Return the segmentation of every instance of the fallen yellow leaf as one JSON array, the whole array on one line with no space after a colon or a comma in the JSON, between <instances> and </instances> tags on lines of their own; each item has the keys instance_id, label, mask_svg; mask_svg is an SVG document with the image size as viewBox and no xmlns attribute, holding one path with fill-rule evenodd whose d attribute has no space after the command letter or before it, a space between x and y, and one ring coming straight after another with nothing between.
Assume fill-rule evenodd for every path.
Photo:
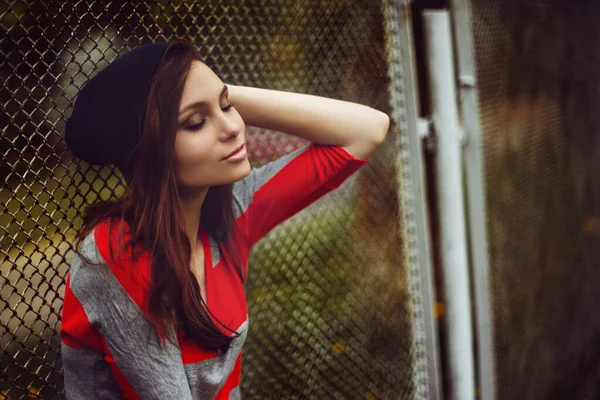
<instances>
[{"instance_id":1,"label":"fallen yellow leaf","mask_svg":"<svg viewBox=\"0 0 600 400\"><path fill-rule=\"evenodd\" d=\"M372 391L367 392L365 396L365 399L368 400L376 400L381 398L379 392L375 390L370 390Z\"/></svg>"},{"instance_id":2,"label":"fallen yellow leaf","mask_svg":"<svg viewBox=\"0 0 600 400\"><path fill-rule=\"evenodd\" d=\"M333 344L332 345L332 351L339 353L345 350L345 341L344 339L340 339L339 341Z\"/></svg>"}]
</instances>

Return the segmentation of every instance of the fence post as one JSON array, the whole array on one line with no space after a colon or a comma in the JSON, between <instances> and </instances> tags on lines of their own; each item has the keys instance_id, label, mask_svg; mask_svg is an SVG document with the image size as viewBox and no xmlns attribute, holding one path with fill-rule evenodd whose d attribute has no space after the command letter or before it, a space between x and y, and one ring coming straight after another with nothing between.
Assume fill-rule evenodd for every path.
<instances>
[{"instance_id":1,"label":"fence post","mask_svg":"<svg viewBox=\"0 0 600 400\"><path fill-rule=\"evenodd\" d=\"M464 201L461 154L462 136L458 121L455 81L449 12L445 10L428 10L423 13L427 63L430 83L431 115L437 141L436 174L440 227L440 247L443 288L446 312L446 343L447 353L446 368L449 384L448 393L451 400L468 400L474 398L475 385L470 291L468 265L465 206Z\"/></svg>"},{"instance_id":2,"label":"fence post","mask_svg":"<svg viewBox=\"0 0 600 400\"><path fill-rule=\"evenodd\" d=\"M466 136L463 158L467 183L467 203L469 212L470 252L472 268L474 310L476 323L475 330L477 353L478 386L481 400L495 400L495 363L493 343L493 327L487 230L484 172L478 93L474 59L470 0L451 0L450 4L456 50L456 62L458 75L462 122Z\"/></svg>"},{"instance_id":3,"label":"fence post","mask_svg":"<svg viewBox=\"0 0 600 400\"><path fill-rule=\"evenodd\" d=\"M423 157L423 147L419 114L418 88L411 7L410 0L387 0L386 7L387 14L386 18L390 35L388 62L390 81L390 101L392 119L398 124L399 131L396 137L399 142L398 166L401 164L403 192L398 194L398 198L405 202L399 206L403 215L403 229L411 233L405 235L407 242L405 248L408 268L412 269L415 273L408 273L413 298L420 299L414 305L416 314L420 315L413 328L413 345L418 352L425 348L426 364L417 368L424 373L414 373L416 380L415 387L422 387L424 380L426 384L426 392L415 399L442 400L442 383L437 322L434 315L435 292L431 250L431 236L427 203L425 168Z\"/></svg>"}]
</instances>

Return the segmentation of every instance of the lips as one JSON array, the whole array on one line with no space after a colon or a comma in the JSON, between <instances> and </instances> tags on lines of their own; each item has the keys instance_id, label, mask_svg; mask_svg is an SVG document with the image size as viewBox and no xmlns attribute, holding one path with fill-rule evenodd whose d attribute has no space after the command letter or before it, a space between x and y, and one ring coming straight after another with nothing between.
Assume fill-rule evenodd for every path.
<instances>
[{"instance_id":1,"label":"lips","mask_svg":"<svg viewBox=\"0 0 600 400\"><path fill-rule=\"evenodd\" d=\"M228 155L227 156L222 159L225 160L232 156L242 149L244 145L244 143L238 147Z\"/></svg>"}]
</instances>

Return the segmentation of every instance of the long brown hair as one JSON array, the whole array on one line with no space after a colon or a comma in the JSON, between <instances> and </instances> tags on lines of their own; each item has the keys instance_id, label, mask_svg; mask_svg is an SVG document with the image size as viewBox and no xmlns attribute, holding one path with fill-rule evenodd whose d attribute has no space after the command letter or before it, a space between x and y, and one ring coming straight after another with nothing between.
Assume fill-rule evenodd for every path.
<instances>
[{"instance_id":1,"label":"long brown hair","mask_svg":"<svg viewBox=\"0 0 600 400\"><path fill-rule=\"evenodd\" d=\"M178 187L174 167L174 150L175 136L178 129L178 111L185 82L193 61L200 59L195 47L183 40L175 40L169 44L154 76L146 105L140 141L135 153L135 162L125 194L120 198L90 206L84 218L84 226L79 235L80 242L101 222L108 221L111 225L120 220L126 222L130 239L119 249L110 248L111 254L129 251L137 259L134 249L142 248L150 253L151 267L150 291L148 297L148 311L158 333L174 340L172 327L176 326L187 336L209 350L226 350L237 333L222 324L226 331L235 335L225 334L213 321L196 279L190 268L191 254L191 244L185 232ZM235 220L233 212L232 184L210 187L202 207L200 220L202 230L224 244L225 249L243 283L244 277L239 251L233 239Z\"/></svg>"}]
</instances>

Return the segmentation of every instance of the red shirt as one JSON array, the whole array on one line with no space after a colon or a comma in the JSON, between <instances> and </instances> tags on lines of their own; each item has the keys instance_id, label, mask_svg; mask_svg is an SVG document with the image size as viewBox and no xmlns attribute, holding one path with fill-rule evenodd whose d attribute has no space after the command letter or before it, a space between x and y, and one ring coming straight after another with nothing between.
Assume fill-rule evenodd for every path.
<instances>
[{"instance_id":1,"label":"red shirt","mask_svg":"<svg viewBox=\"0 0 600 400\"><path fill-rule=\"evenodd\" d=\"M134 263L123 256L111 258L109 242L118 249L116 225L110 232L108 223L101 223L82 243L79 251L98 265L90 265L77 256L72 261L65 291L61 329L62 351L66 395L70 400L100 398L155 399L240 399L241 352L248 330L248 317L243 283L230 264L222 246L204 232L200 233L205 255L205 278L208 309L227 327L239 333L227 352L207 351L178 333L178 343L158 342L153 338L154 329L148 318L147 298L150 273L149 255L145 254ZM251 247L274 227L337 187L369 160L359 160L338 146L311 144L252 171L246 178L234 184L233 195L236 221L242 232L235 238L246 270Z\"/></svg>"}]
</instances>

